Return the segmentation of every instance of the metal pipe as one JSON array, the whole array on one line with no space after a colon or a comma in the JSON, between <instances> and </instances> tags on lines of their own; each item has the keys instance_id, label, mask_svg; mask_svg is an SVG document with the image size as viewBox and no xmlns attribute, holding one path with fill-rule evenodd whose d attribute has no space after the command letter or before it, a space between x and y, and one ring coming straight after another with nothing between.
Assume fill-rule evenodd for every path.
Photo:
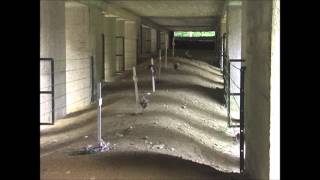
<instances>
[{"instance_id":1,"label":"metal pipe","mask_svg":"<svg viewBox=\"0 0 320 180\"><path fill-rule=\"evenodd\" d=\"M99 145L102 141L100 140L102 140L101 135L101 108L102 104L101 91L101 83L100 81L97 85L98 97L98 117L97 122L98 120L97 125L97 141Z\"/></svg>"},{"instance_id":2,"label":"metal pipe","mask_svg":"<svg viewBox=\"0 0 320 180\"><path fill-rule=\"evenodd\" d=\"M167 70L167 57L168 43L168 37L166 34L165 39L165 67Z\"/></svg>"},{"instance_id":3,"label":"metal pipe","mask_svg":"<svg viewBox=\"0 0 320 180\"><path fill-rule=\"evenodd\" d=\"M152 88L154 93L155 91L155 80L154 73L155 73L154 69L154 65L153 58L151 58L151 67L152 81Z\"/></svg>"},{"instance_id":4,"label":"metal pipe","mask_svg":"<svg viewBox=\"0 0 320 180\"><path fill-rule=\"evenodd\" d=\"M246 67L241 67L241 76L240 85L241 89L240 92L242 95L240 97L240 173L243 173L244 171L244 94L245 96L244 89L244 74Z\"/></svg>"},{"instance_id":5,"label":"metal pipe","mask_svg":"<svg viewBox=\"0 0 320 180\"><path fill-rule=\"evenodd\" d=\"M134 65L133 70L133 78L135 89L136 104L136 113L138 113L139 107L139 100L138 91L138 87L137 83L138 79L136 75L136 68Z\"/></svg>"}]
</instances>

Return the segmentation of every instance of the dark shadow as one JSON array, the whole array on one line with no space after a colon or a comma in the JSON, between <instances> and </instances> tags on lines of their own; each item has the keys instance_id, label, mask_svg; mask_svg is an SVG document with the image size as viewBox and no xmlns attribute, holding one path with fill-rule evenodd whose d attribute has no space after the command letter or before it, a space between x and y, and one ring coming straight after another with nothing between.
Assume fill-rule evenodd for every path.
<instances>
[{"instance_id":1,"label":"dark shadow","mask_svg":"<svg viewBox=\"0 0 320 180\"><path fill-rule=\"evenodd\" d=\"M229 180L233 180L241 178L241 175L236 173L227 173L221 172L213 168L206 165L199 164L194 162L173 156L156 153L148 152L111 152L102 154L93 158L101 163L102 167L111 165L115 167L121 167L121 169L129 169L131 166L138 170L143 168L147 178L149 176L156 178L157 180L157 174L159 179L202 179ZM134 174L132 174L131 178L134 178ZM146 169L150 169L147 172Z\"/></svg>"}]
</instances>

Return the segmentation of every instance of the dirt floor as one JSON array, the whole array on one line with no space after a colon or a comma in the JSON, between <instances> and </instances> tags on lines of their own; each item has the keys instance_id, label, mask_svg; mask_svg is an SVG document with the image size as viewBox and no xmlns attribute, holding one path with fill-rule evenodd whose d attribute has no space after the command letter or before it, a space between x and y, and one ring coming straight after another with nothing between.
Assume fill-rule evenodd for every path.
<instances>
[{"instance_id":1,"label":"dirt floor","mask_svg":"<svg viewBox=\"0 0 320 180\"><path fill-rule=\"evenodd\" d=\"M96 154L77 155L73 153L88 145L96 145L97 113L97 105L93 104L83 111L71 114L65 118L57 121L54 126L41 127L41 179L235 179L239 178L239 144L236 134L240 130L227 127L227 112L223 104L223 78L219 69L204 62L175 57L168 59L167 70L163 58L160 79L156 86L156 92L152 94L151 73L148 68L149 62L145 62L137 66L139 97L145 96L148 101L146 109L136 106L132 71L128 71L121 75L116 82L106 83L103 89L103 103L102 116L103 120L102 137L105 141L110 143L110 151ZM175 62L179 68L174 69ZM159 63L155 60L158 67Z\"/></svg>"}]
</instances>

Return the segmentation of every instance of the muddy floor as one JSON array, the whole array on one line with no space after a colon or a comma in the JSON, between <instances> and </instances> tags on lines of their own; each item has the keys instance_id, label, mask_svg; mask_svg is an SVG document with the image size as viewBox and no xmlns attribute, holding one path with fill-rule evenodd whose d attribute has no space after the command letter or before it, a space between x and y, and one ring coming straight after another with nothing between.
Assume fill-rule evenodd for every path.
<instances>
[{"instance_id":1,"label":"muddy floor","mask_svg":"<svg viewBox=\"0 0 320 180\"><path fill-rule=\"evenodd\" d=\"M96 145L97 113L97 105L93 104L83 111L71 114L65 118L57 121L54 126L41 127L41 179L214 179L230 179L239 178L239 144L236 134L240 131L236 128L228 128L227 113L226 109L223 105L223 80L222 75L218 68L209 65L205 62L176 57L168 58L167 69L163 57L161 67L161 71L159 75L159 61L154 59L158 68L157 75L156 92L152 93L151 72L148 66L151 62L147 61L137 66L138 85L140 99L143 95L148 102L145 109L136 105L132 75L132 71L128 71L119 76L115 82L106 83L103 89L103 104L102 115L103 121L102 138L109 143L110 150L104 153L80 155L73 154L81 148L90 145Z\"/></svg>"}]
</instances>

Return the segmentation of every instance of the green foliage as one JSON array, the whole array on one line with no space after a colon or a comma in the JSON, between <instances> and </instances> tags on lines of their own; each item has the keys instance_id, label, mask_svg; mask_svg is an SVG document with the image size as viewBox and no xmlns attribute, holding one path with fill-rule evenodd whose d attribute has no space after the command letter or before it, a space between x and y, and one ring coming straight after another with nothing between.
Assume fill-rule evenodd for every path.
<instances>
[{"instance_id":1,"label":"green foliage","mask_svg":"<svg viewBox=\"0 0 320 180\"><path fill-rule=\"evenodd\" d=\"M191 32L181 31L177 31L175 32L174 33L174 37L214 37L215 35L215 31L205 31Z\"/></svg>"}]
</instances>

